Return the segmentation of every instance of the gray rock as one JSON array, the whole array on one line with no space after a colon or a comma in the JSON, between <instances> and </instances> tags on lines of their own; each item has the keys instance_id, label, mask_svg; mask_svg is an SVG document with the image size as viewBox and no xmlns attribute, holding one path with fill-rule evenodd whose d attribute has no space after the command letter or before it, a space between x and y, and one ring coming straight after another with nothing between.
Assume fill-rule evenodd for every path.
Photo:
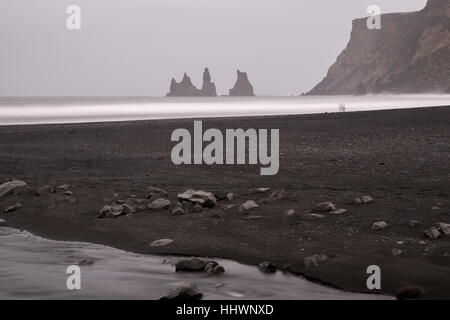
<instances>
[{"instance_id":1,"label":"gray rock","mask_svg":"<svg viewBox=\"0 0 450 320\"><path fill-rule=\"evenodd\" d=\"M316 205L311 209L311 212L316 213L326 213L332 211L336 211L337 209L335 205L333 203L329 202L324 202Z\"/></svg>"},{"instance_id":2,"label":"gray rock","mask_svg":"<svg viewBox=\"0 0 450 320\"><path fill-rule=\"evenodd\" d=\"M184 207L179 205L175 207L174 207L172 211L172 215L184 215L186 212L187 211L183 208Z\"/></svg>"},{"instance_id":3,"label":"gray rock","mask_svg":"<svg viewBox=\"0 0 450 320\"><path fill-rule=\"evenodd\" d=\"M6 221L2 219L0 219L0 227L1 227L6 225Z\"/></svg>"},{"instance_id":4,"label":"gray rock","mask_svg":"<svg viewBox=\"0 0 450 320\"><path fill-rule=\"evenodd\" d=\"M284 218L285 217L291 217L295 215L296 213L297 212L293 209L289 209L287 210L283 213Z\"/></svg>"},{"instance_id":5,"label":"gray rock","mask_svg":"<svg viewBox=\"0 0 450 320\"><path fill-rule=\"evenodd\" d=\"M207 263L203 260L195 258L192 259L177 261L175 268L176 266L176 272L181 271L192 271L196 272L200 271L204 271L205 268Z\"/></svg>"},{"instance_id":6,"label":"gray rock","mask_svg":"<svg viewBox=\"0 0 450 320\"><path fill-rule=\"evenodd\" d=\"M398 256L403 254L403 250L402 250L398 248L393 248L392 251L392 255L394 256Z\"/></svg>"},{"instance_id":7,"label":"gray rock","mask_svg":"<svg viewBox=\"0 0 450 320\"><path fill-rule=\"evenodd\" d=\"M361 196L361 200L363 204L367 204L373 202L374 200L370 195L366 195L362 197Z\"/></svg>"},{"instance_id":8,"label":"gray rock","mask_svg":"<svg viewBox=\"0 0 450 320\"><path fill-rule=\"evenodd\" d=\"M421 297L426 293L424 289L419 286L407 286L401 288L397 290L396 294L396 298L399 300L413 300L417 299Z\"/></svg>"},{"instance_id":9,"label":"gray rock","mask_svg":"<svg viewBox=\"0 0 450 320\"><path fill-rule=\"evenodd\" d=\"M240 205L239 210L240 213L246 213L255 208L256 208L260 207L252 200L249 200L244 203Z\"/></svg>"},{"instance_id":10,"label":"gray rock","mask_svg":"<svg viewBox=\"0 0 450 320\"><path fill-rule=\"evenodd\" d=\"M227 200L229 201L233 201L235 197L234 193L228 193L226 196Z\"/></svg>"},{"instance_id":11,"label":"gray rock","mask_svg":"<svg viewBox=\"0 0 450 320\"><path fill-rule=\"evenodd\" d=\"M160 240L156 240L151 243L150 246L155 247L165 246L173 242L173 240L171 239L158 239Z\"/></svg>"},{"instance_id":12,"label":"gray rock","mask_svg":"<svg viewBox=\"0 0 450 320\"><path fill-rule=\"evenodd\" d=\"M247 73L237 70L237 79L235 84L233 88L229 90L229 95L232 96L254 96L254 90L248 78Z\"/></svg>"},{"instance_id":13,"label":"gray rock","mask_svg":"<svg viewBox=\"0 0 450 320\"><path fill-rule=\"evenodd\" d=\"M450 224L444 223L439 223L436 225L440 230L440 232L444 235L450 235Z\"/></svg>"},{"instance_id":14,"label":"gray rock","mask_svg":"<svg viewBox=\"0 0 450 320\"><path fill-rule=\"evenodd\" d=\"M301 217L300 218L304 220L320 220L325 218L325 216L320 214L303 214L299 216Z\"/></svg>"},{"instance_id":15,"label":"gray rock","mask_svg":"<svg viewBox=\"0 0 450 320\"><path fill-rule=\"evenodd\" d=\"M207 275L210 276L214 276L221 275L226 272L225 271L224 267L213 261L209 261L206 265L204 270Z\"/></svg>"},{"instance_id":16,"label":"gray rock","mask_svg":"<svg viewBox=\"0 0 450 320\"><path fill-rule=\"evenodd\" d=\"M22 208L21 202L20 204L19 202L15 204L7 207L4 211L5 213L9 213L15 211L16 211Z\"/></svg>"},{"instance_id":17,"label":"gray rock","mask_svg":"<svg viewBox=\"0 0 450 320\"><path fill-rule=\"evenodd\" d=\"M344 214L348 211L345 209L336 209L338 210L330 211L331 214L338 215Z\"/></svg>"},{"instance_id":18,"label":"gray rock","mask_svg":"<svg viewBox=\"0 0 450 320\"><path fill-rule=\"evenodd\" d=\"M112 205L111 208L110 212L108 212L106 216L109 217L115 218L120 216L124 214L124 206L122 205Z\"/></svg>"},{"instance_id":19,"label":"gray rock","mask_svg":"<svg viewBox=\"0 0 450 320\"><path fill-rule=\"evenodd\" d=\"M304 265L306 268L313 267L318 267L320 262L326 261L328 259L326 255L322 254L315 254L315 255L308 257L304 258L304 262L303 260Z\"/></svg>"},{"instance_id":20,"label":"gray rock","mask_svg":"<svg viewBox=\"0 0 450 320\"><path fill-rule=\"evenodd\" d=\"M223 191L216 191L215 190L214 195L217 200L217 201L221 201L226 199L228 194Z\"/></svg>"},{"instance_id":21,"label":"gray rock","mask_svg":"<svg viewBox=\"0 0 450 320\"><path fill-rule=\"evenodd\" d=\"M40 187L39 187L36 192L36 195L39 196L46 196L52 193L55 193L55 188L53 186L49 185L45 185Z\"/></svg>"},{"instance_id":22,"label":"gray rock","mask_svg":"<svg viewBox=\"0 0 450 320\"><path fill-rule=\"evenodd\" d=\"M203 295L199 289L195 284L191 283L185 283L175 290L170 293L166 296L163 297L159 300L197 300L202 299Z\"/></svg>"},{"instance_id":23,"label":"gray rock","mask_svg":"<svg viewBox=\"0 0 450 320\"><path fill-rule=\"evenodd\" d=\"M269 198L267 199L270 201L277 201L285 199L287 195L287 192L285 190L281 189L280 190L276 190L270 194Z\"/></svg>"},{"instance_id":24,"label":"gray rock","mask_svg":"<svg viewBox=\"0 0 450 320\"><path fill-rule=\"evenodd\" d=\"M24 181L18 180L13 180L8 182L7 182L0 185L0 199L9 194L13 193L14 191L15 190L19 188L24 187L27 185Z\"/></svg>"},{"instance_id":25,"label":"gray rock","mask_svg":"<svg viewBox=\"0 0 450 320\"><path fill-rule=\"evenodd\" d=\"M202 212L203 211L203 207L201 206L202 205L196 204L192 207L191 212L196 213Z\"/></svg>"},{"instance_id":26,"label":"gray rock","mask_svg":"<svg viewBox=\"0 0 450 320\"><path fill-rule=\"evenodd\" d=\"M148 206L149 209L152 210L168 209L171 205L171 201L168 200L163 198L158 198L150 203Z\"/></svg>"},{"instance_id":27,"label":"gray rock","mask_svg":"<svg viewBox=\"0 0 450 320\"><path fill-rule=\"evenodd\" d=\"M268 188L253 188L249 190L249 193L252 194L262 194L270 191L272 189Z\"/></svg>"},{"instance_id":28,"label":"gray rock","mask_svg":"<svg viewBox=\"0 0 450 320\"><path fill-rule=\"evenodd\" d=\"M122 205L123 207L125 216L126 215L131 215L136 213L136 209L135 207L128 204L124 204Z\"/></svg>"},{"instance_id":29,"label":"gray rock","mask_svg":"<svg viewBox=\"0 0 450 320\"><path fill-rule=\"evenodd\" d=\"M277 270L278 269L276 265L275 264L268 261L264 261L258 265L258 267L261 272L268 273L275 273Z\"/></svg>"},{"instance_id":30,"label":"gray rock","mask_svg":"<svg viewBox=\"0 0 450 320\"><path fill-rule=\"evenodd\" d=\"M379 221L381 222L376 222L373 224L371 229L374 231L377 231L385 229L390 226L385 222L383 221Z\"/></svg>"},{"instance_id":31,"label":"gray rock","mask_svg":"<svg viewBox=\"0 0 450 320\"><path fill-rule=\"evenodd\" d=\"M210 192L208 192L200 190L196 191L192 189L188 189L183 193L177 195L178 199L181 201L189 201L202 206L205 207L211 208L215 206L217 202L217 200L214 195Z\"/></svg>"},{"instance_id":32,"label":"gray rock","mask_svg":"<svg viewBox=\"0 0 450 320\"><path fill-rule=\"evenodd\" d=\"M440 228L434 227L431 228L425 231L425 236L430 239L434 240L437 239L443 235L441 233L439 229Z\"/></svg>"},{"instance_id":33,"label":"gray rock","mask_svg":"<svg viewBox=\"0 0 450 320\"><path fill-rule=\"evenodd\" d=\"M102 218L106 216L110 211L111 213L111 206L107 205L104 206L99 210L97 218Z\"/></svg>"},{"instance_id":34,"label":"gray rock","mask_svg":"<svg viewBox=\"0 0 450 320\"><path fill-rule=\"evenodd\" d=\"M147 198L149 199L153 197L157 197L158 198L163 197L167 197L168 195L168 193L164 190L153 186L149 186L148 188L147 186Z\"/></svg>"},{"instance_id":35,"label":"gray rock","mask_svg":"<svg viewBox=\"0 0 450 320\"><path fill-rule=\"evenodd\" d=\"M363 203L361 199L362 198L356 198L353 200L353 204L358 205L362 204Z\"/></svg>"},{"instance_id":36,"label":"gray rock","mask_svg":"<svg viewBox=\"0 0 450 320\"><path fill-rule=\"evenodd\" d=\"M416 220L410 220L409 223L410 226L413 227L420 225L420 222Z\"/></svg>"}]
</instances>

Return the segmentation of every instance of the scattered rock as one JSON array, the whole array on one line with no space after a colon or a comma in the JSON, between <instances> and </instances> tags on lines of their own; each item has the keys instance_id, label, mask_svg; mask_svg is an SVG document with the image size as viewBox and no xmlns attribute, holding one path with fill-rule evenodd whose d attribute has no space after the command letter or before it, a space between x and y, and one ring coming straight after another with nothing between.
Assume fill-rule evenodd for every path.
<instances>
[{"instance_id":1,"label":"scattered rock","mask_svg":"<svg viewBox=\"0 0 450 320\"><path fill-rule=\"evenodd\" d=\"M18 180L11 180L13 181L9 181L0 185L0 199L7 195L12 193L17 189L23 187L24 187L27 185L24 181Z\"/></svg>"},{"instance_id":2,"label":"scattered rock","mask_svg":"<svg viewBox=\"0 0 450 320\"><path fill-rule=\"evenodd\" d=\"M106 214L110 212L111 210L111 206L107 205L106 205L100 209L98 213L99 213L97 217L98 218L102 218L106 216Z\"/></svg>"},{"instance_id":3,"label":"scattered rock","mask_svg":"<svg viewBox=\"0 0 450 320\"><path fill-rule=\"evenodd\" d=\"M262 194L270 191L272 189L268 188L253 188L249 190L249 194Z\"/></svg>"},{"instance_id":4,"label":"scattered rock","mask_svg":"<svg viewBox=\"0 0 450 320\"><path fill-rule=\"evenodd\" d=\"M217 200L214 195L210 192L208 192L200 190L196 191L192 189L187 189L184 193L176 195L180 201L189 201L193 203L201 205L203 207L213 208L216 204Z\"/></svg>"},{"instance_id":5,"label":"scattered rock","mask_svg":"<svg viewBox=\"0 0 450 320\"><path fill-rule=\"evenodd\" d=\"M124 214L124 206L122 205L112 205L111 208L110 212L107 213L106 217L110 217L115 218L120 216Z\"/></svg>"},{"instance_id":6,"label":"scattered rock","mask_svg":"<svg viewBox=\"0 0 450 320\"><path fill-rule=\"evenodd\" d=\"M240 213L246 213L251 210L259 207L253 200L249 200L244 203L240 205L239 210Z\"/></svg>"},{"instance_id":7,"label":"scattered rock","mask_svg":"<svg viewBox=\"0 0 450 320\"><path fill-rule=\"evenodd\" d=\"M401 288L397 290L396 294L396 298L399 300L412 300L417 299L424 295L426 293L424 289L419 286L407 286Z\"/></svg>"},{"instance_id":8,"label":"scattered rock","mask_svg":"<svg viewBox=\"0 0 450 320\"><path fill-rule=\"evenodd\" d=\"M55 190L53 186L49 185L46 185L39 187L36 192L36 195L39 196L44 196L48 195L52 193L55 193Z\"/></svg>"},{"instance_id":9,"label":"scattered rock","mask_svg":"<svg viewBox=\"0 0 450 320\"><path fill-rule=\"evenodd\" d=\"M135 207L132 206L128 204L123 204L124 212L125 215L131 215L136 213L136 211Z\"/></svg>"},{"instance_id":10,"label":"scattered rock","mask_svg":"<svg viewBox=\"0 0 450 320\"><path fill-rule=\"evenodd\" d=\"M265 273L275 273L277 270L278 269L276 265L268 261L264 261L258 265L259 270Z\"/></svg>"},{"instance_id":11,"label":"scattered rock","mask_svg":"<svg viewBox=\"0 0 450 320\"><path fill-rule=\"evenodd\" d=\"M74 194L70 191L66 191L65 190L64 195L71 196Z\"/></svg>"},{"instance_id":12,"label":"scattered rock","mask_svg":"<svg viewBox=\"0 0 450 320\"><path fill-rule=\"evenodd\" d=\"M19 210L21 208L22 208L21 202L20 204L19 202L15 204L7 207L4 211L6 213L7 213Z\"/></svg>"},{"instance_id":13,"label":"scattered rock","mask_svg":"<svg viewBox=\"0 0 450 320\"><path fill-rule=\"evenodd\" d=\"M0 219L0 227L1 227L6 225L6 221L2 219Z\"/></svg>"},{"instance_id":14,"label":"scattered rock","mask_svg":"<svg viewBox=\"0 0 450 320\"><path fill-rule=\"evenodd\" d=\"M163 297L159 300L197 300L202 299L203 295L199 289L195 284L191 283L186 283L181 286L167 295Z\"/></svg>"},{"instance_id":15,"label":"scattered rock","mask_svg":"<svg viewBox=\"0 0 450 320\"><path fill-rule=\"evenodd\" d=\"M69 189L71 187L67 184L64 184L57 187L58 190L63 190L65 191Z\"/></svg>"},{"instance_id":16,"label":"scattered rock","mask_svg":"<svg viewBox=\"0 0 450 320\"><path fill-rule=\"evenodd\" d=\"M317 267L319 266L319 262L322 262L327 260L328 259L326 255L322 254L315 254L315 255L308 257L304 258L304 260L303 262L305 267L308 268L312 266Z\"/></svg>"},{"instance_id":17,"label":"scattered rock","mask_svg":"<svg viewBox=\"0 0 450 320\"><path fill-rule=\"evenodd\" d=\"M214 192L214 195L217 200L217 201L221 201L227 199L227 193L226 193L222 191L218 191Z\"/></svg>"},{"instance_id":18,"label":"scattered rock","mask_svg":"<svg viewBox=\"0 0 450 320\"><path fill-rule=\"evenodd\" d=\"M324 213L337 210L336 206L333 203L329 202L324 202L316 205L311 209L311 212L316 213Z\"/></svg>"},{"instance_id":19,"label":"scattered rock","mask_svg":"<svg viewBox=\"0 0 450 320\"><path fill-rule=\"evenodd\" d=\"M376 222L373 224L371 229L374 231L377 231L385 229L390 226L385 222L383 221L379 221L381 222Z\"/></svg>"},{"instance_id":20,"label":"scattered rock","mask_svg":"<svg viewBox=\"0 0 450 320\"><path fill-rule=\"evenodd\" d=\"M203 211L203 207L201 205L197 204L195 204L192 208L191 212L196 213L202 212Z\"/></svg>"},{"instance_id":21,"label":"scattered rock","mask_svg":"<svg viewBox=\"0 0 450 320\"><path fill-rule=\"evenodd\" d=\"M317 220L324 219L325 217L324 215L318 214L303 214L299 216L302 218L300 219L309 220Z\"/></svg>"},{"instance_id":22,"label":"scattered rock","mask_svg":"<svg viewBox=\"0 0 450 320\"><path fill-rule=\"evenodd\" d=\"M416 220L410 220L409 223L410 226L413 227L420 225L420 222Z\"/></svg>"},{"instance_id":23,"label":"scattered rock","mask_svg":"<svg viewBox=\"0 0 450 320\"><path fill-rule=\"evenodd\" d=\"M234 193L228 193L226 196L227 200L229 201L233 201L235 197Z\"/></svg>"},{"instance_id":24,"label":"scattered rock","mask_svg":"<svg viewBox=\"0 0 450 320\"><path fill-rule=\"evenodd\" d=\"M221 275L226 272L225 271L224 267L220 265L216 262L212 261L208 261L205 267L204 271L208 276L212 276Z\"/></svg>"},{"instance_id":25,"label":"scattered rock","mask_svg":"<svg viewBox=\"0 0 450 320\"><path fill-rule=\"evenodd\" d=\"M296 211L293 209L290 209L286 210L283 214L284 217L291 217L295 215Z\"/></svg>"},{"instance_id":26,"label":"scattered rock","mask_svg":"<svg viewBox=\"0 0 450 320\"><path fill-rule=\"evenodd\" d=\"M205 268L207 264L206 262L202 260L197 258L192 258L194 259L182 260L177 262L175 268L176 266L176 272L183 271L192 271L196 272L200 271L204 271Z\"/></svg>"},{"instance_id":27,"label":"scattered rock","mask_svg":"<svg viewBox=\"0 0 450 320\"><path fill-rule=\"evenodd\" d=\"M353 200L353 204L358 205L362 204L363 203L361 199L362 198L356 198Z\"/></svg>"},{"instance_id":28,"label":"scattered rock","mask_svg":"<svg viewBox=\"0 0 450 320\"><path fill-rule=\"evenodd\" d=\"M402 250L398 248L394 248L393 250L392 248L392 255L394 256L398 256L403 254L403 250Z\"/></svg>"},{"instance_id":29,"label":"scattered rock","mask_svg":"<svg viewBox=\"0 0 450 320\"><path fill-rule=\"evenodd\" d=\"M344 214L348 211L345 209L336 209L338 210L330 211L331 214L338 215Z\"/></svg>"},{"instance_id":30,"label":"scattered rock","mask_svg":"<svg viewBox=\"0 0 450 320\"><path fill-rule=\"evenodd\" d=\"M249 215L251 216L244 217L244 220L252 221L253 220L259 220L263 218L262 216L256 215Z\"/></svg>"},{"instance_id":31,"label":"scattered rock","mask_svg":"<svg viewBox=\"0 0 450 320\"><path fill-rule=\"evenodd\" d=\"M171 201L163 198L158 198L150 203L148 206L149 209L154 211L162 209L166 209L170 208L171 204Z\"/></svg>"},{"instance_id":32,"label":"scattered rock","mask_svg":"<svg viewBox=\"0 0 450 320\"><path fill-rule=\"evenodd\" d=\"M164 190L153 186L149 186L148 188L147 186L147 198L150 199L153 197L157 197L156 198L152 200L154 200L158 198L165 197L169 196L168 195L168 193Z\"/></svg>"},{"instance_id":33,"label":"scattered rock","mask_svg":"<svg viewBox=\"0 0 450 320\"><path fill-rule=\"evenodd\" d=\"M370 195L366 195L362 197L361 196L361 200L363 204L367 204L373 202L374 200Z\"/></svg>"},{"instance_id":34,"label":"scattered rock","mask_svg":"<svg viewBox=\"0 0 450 320\"><path fill-rule=\"evenodd\" d=\"M446 236L450 235L450 224L444 223L437 223L435 226L425 231L425 236L433 240L441 237L442 236Z\"/></svg>"},{"instance_id":35,"label":"scattered rock","mask_svg":"<svg viewBox=\"0 0 450 320\"><path fill-rule=\"evenodd\" d=\"M174 208L173 207L172 214L173 215L184 215L186 212L187 211L183 208L184 207L179 205Z\"/></svg>"},{"instance_id":36,"label":"scattered rock","mask_svg":"<svg viewBox=\"0 0 450 320\"><path fill-rule=\"evenodd\" d=\"M151 243L150 246L155 247L165 246L173 242L173 240L171 239L158 239L160 240L156 240Z\"/></svg>"}]
</instances>

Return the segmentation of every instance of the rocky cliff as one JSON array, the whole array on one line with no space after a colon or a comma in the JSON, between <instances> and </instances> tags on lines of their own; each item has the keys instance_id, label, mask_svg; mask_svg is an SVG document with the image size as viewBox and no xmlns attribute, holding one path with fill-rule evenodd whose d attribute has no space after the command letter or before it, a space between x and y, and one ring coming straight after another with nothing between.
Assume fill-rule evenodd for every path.
<instances>
[{"instance_id":1,"label":"rocky cliff","mask_svg":"<svg viewBox=\"0 0 450 320\"><path fill-rule=\"evenodd\" d=\"M172 79L170 87L170 92L165 96L172 97L212 97L217 96L215 84L211 81L211 77L208 68L205 68L203 75L203 84L201 89L196 88L193 84L189 76L185 72L181 82L178 82L174 79Z\"/></svg>"},{"instance_id":2,"label":"rocky cliff","mask_svg":"<svg viewBox=\"0 0 450 320\"><path fill-rule=\"evenodd\" d=\"M254 96L254 92L253 87L248 79L248 77L246 73L239 70L237 70L237 80L233 88L229 90L229 95L232 96Z\"/></svg>"},{"instance_id":3,"label":"rocky cliff","mask_svg":"<svg viewBox=\"0 0 450 320\"><path fill-rule=\"evenodd\" d=\"M381 15L381 30L369 30L366 25L367 18L354 20L351 37L346 49L339 56L335 64L331 66L325 78L313 89L308 94L313 95L357 94L391 92L396 93L450 92L450 0L429 0L425 8L418 12L386 14Z\"/></svg>"}]
</instances>

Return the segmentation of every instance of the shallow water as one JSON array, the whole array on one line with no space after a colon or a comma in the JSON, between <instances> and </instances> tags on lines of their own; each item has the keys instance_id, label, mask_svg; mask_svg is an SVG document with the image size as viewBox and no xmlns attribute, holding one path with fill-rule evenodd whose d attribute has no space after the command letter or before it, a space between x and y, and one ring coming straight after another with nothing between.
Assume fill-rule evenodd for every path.
<instances>
[{"instance_id":1,"label":"shallow water","mask_svg":"<svg viewBox=\"0 0 450 320\"><path fill-rule=\"evenodd\" d=\"M47 240L19 230L3 227L0 231L0 299L158 299L184 282L194 282L204 294L204 299L266 299L270 300L283 299L389 299L389 297L350 293L322 286L292 275L278 273L270 275L259 272L257 268L240 264L229 260L216 260L227 269L223 276L209 277L201 273L174 273L174 264L179 258L154 256L135 254L104 246L87 243L69 242ZM67 290L66 281L68 276L65 272L68 266L77 264L84 259L93 260L94 264L81 266L81 290Z\"/></svg>"},{"instance_id":2,"label":"shallow water","mask_svg":"<svg viewBox=\"0 0 450 320\"><path fill-rule=\"evenodd\" d=\"M232 98L228 97L210 98L33 98L20 98L16 99L0 98L0 125L17 124L65 123L96 122L134 120L217 117L272 115L306 114L343 111L340 106L345 105L345 111L359 111L441 106L450 105L450 95L404 95L354 96L320 96Z\"/></svg>"}]
</instances>

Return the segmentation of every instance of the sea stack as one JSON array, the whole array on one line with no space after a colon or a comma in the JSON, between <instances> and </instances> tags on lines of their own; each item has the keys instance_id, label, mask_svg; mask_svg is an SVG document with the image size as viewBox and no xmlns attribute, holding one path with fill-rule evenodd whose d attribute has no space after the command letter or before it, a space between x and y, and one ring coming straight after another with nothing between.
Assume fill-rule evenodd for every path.
<instances>
[{"instance_id":1,"label":"sea stack","mask_svg":"<svg viewBox=\"0 0 450 320\"><path fill-rule=\"evenodd\" d=\"M254 96L254 92L253 87L249 81L246 73L239 70L237 70L237 80L234 87L233 88L229 90L229 95L232 96Z\"/></svg>"},{"instance_id":2,"label":"sea stack","mask_svg":"<svg viewBox=\"0 0 450 320\"><path fill-rule=\"evenodd\" d=\"M202 89L199 89L194 86L189 76L185 72L181 82L178 82L174 79L172 79L170 87L170 92L165 96L172 97L213 97L217 96L215 84L211 81L211 77L208 68L205 68L203 75L203 84Z\"/></svg>"}]
</instances>

